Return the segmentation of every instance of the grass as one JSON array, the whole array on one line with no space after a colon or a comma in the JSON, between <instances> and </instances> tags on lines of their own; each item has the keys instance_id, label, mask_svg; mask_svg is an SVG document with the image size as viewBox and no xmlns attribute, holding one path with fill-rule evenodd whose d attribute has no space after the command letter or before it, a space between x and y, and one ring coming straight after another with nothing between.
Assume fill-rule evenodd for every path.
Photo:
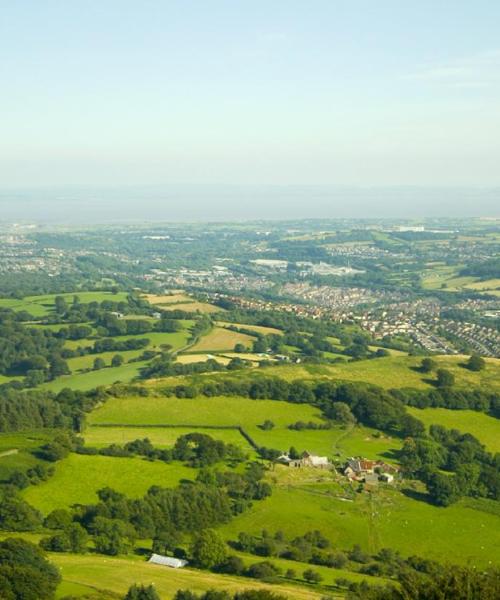
<instances>
[{"instance_id":1,"label":"grass","mask_svg":"<svg viewBox=\"0 0 500 600\"><path fill-rule=\"evenodd\" d=\"M107 300L111 300L115 302L125 301L127 297L127 293L119 291L116 295L111 292L99 291L76 291L71 293L51 294L47 295L29 296L19 300L18 299L4 298L0 299L0 307L11 308L12 310L19 311L25 310L35 317L45 317L53 311L55 297L60 296L64 297L68 303L72 302L74 296L77 295L81 303L100 302Z\"/></svg>"},{"instance_id":2,"label":"grass","mask_svg":"<svg viewBox=\"0 0 500 600\"><path fill-rule=\"evenodd\" d=\"M17 470L24 471L40 463L44 462L37 458L33 452L52 438L54 430L47 429L43 430L32 430L24 432L8 433L0 433L0 482L6 481L13 472Z\"/></svg>"},{"instance_id":3,"label":"grass","mask_svg":"<svg viewBox=\"0 0 500 600\"><path fill-rule=\"evenodd\" d=\"M230 358L218 355L206 354L181 354L176 356L176 362L183 364L191 364L200 362L204 362L210 359L214 360L221 364L226 365L230 362Z\"/></svg>"},{"instance_id":4,"label":"grass","mask_svg":"<svg viewBox=\"0 0 500 600\"><path fill-rule=\"evenodd\" d=\"M495 453L500 451L500 420L482 413L470 410L451 410L443 408L430 408L422 409L407 407L408 412L423 422L428 427L433 424L438 424L450 429L456 429L464 433L469 433L475 436L480 442L484 444L489 451Z\"/></svg>"},{"instance_id":5,"label":"grass","mask_svg":"<svg viewBox=\"0 0 500 600\"><path fill-rule=\"evenodd\" d=\"M270 498L255 504L251 509L220 529L221 533L228 539L234 539L240 531L259 534L264 528L273 533L281 528L290 538L318 528L338 549L347 549L358 543L367 551L374 553L385 546L399 550L405 556L415 554L447 562L486 566L493 558L500 543L499 517L488 511L494 501L483 503L467 499L445 509L408 497L395 489L384 486L372 493L354 494L354 501L342 500L339 485L332 482L319 484L311 483L278 485Z\"/></svg>"},{"instance_id":6,"label":"grass","mask_svg":"<svg viewBox=\"0 0 500 600\"><path fill-rule=\"evenodd\" d=\"M174 487L182 478L193 479L197 471L179 464L167 464L160 462L152 462L139 458L126 458L70 454L67 458L57 463L54 476L47 481L37 486L32 486L23 491L23 495L26 500L45 514L56 508L65 508L77 503L93 503L97 501L96 492L105 487L110 487L131 497L141 497L153 484L165 487Z\"/></svg>"},{"instance_id":7,"label":"grass","mask_svg":"<svg viewBox=\"0 0 500 600\"><path fill-rule=\"evenodd\" d=\"M152 397L147 398L128 397L124 398L111 398L102 406L93 411L88 417L89 424L99 424L108 423L113 424L136 425L146 424L157 425L229 426L256 427L267 419L271 420L278 426L284 427L299 420L321 422L319 411L311 406L272 400L252 400L247 398L217 397L202 397L193 399Z\"/></svg>"},{"instance_id":8,"label":"grass","mask_svg":"<svg viewBox=\"0 0 500 600\"><path fill-rule=\"evenodd\" d=\"M490 279L482 281L481 280L464 286L468 289L483 291L488 290L496 290L500 289L500 278L496 278L494 279Z\"/></svg>"},{"instance_id":9,"label":"grass","mask_svg":"<svg viewBox=\"0 0 500 600\"><path fill-rule=\"evenodd\" d=\"M220 312L224 312L223 308L207 303L195 301L189 303L167 304L165 305L157 304L158 307L165 311L174 310L181 310L187 312L198 312L204 314L208 314Z\"/></svg>"},{"instance_id":10,"label":"grass","mask_svg":"<svg viewBox=\"0 0 500 600\"><path fill-rule=\"evenodd\" d=\"M249 450L250 448L247 441L241 435L238 430L224 429L198 429L191 427L186 428L172 427L106 427L90 426L85 431L83 435L87 446L100 447L106 446L112 443L122 444L137 439L149 438L155 447L165 448L173 446L178 437L194 431L198 431L209 435L215 439L234 444Z\"/></svg>"},{"instance_id":11,"label":"grass","mask_svg":"<svg viewBox=\"0 0 500 600\"><path fill-rule=\"evenodd\" d=\"M274 334L275 335L282 335L285 333L281 330L276 328L270 327L237 323L223 322L221 321L216 324L221 327L229 327L233 326L244 329L257 332L266 335Z\"/></svg>"},{"instance_id":12,"label":"grass","mask_svg":"<svg viewBox=\"0 0 500 600\"><path fill-rule=\"evenodd\" d=\"M50 555L50 560L58 566L65 584L70 584L108 590L123 597L132 584L154 584L157 591L162 598L172 598L178 589L187 589L199 593L212 589L224 589L231 593L248 589L268 589L287 596L291 600L320 600L322 593L306 586L287 585L280 583L271 585L252 579L219 574L187 568L181 569L172 569L132 559L105 557L98 555L76 555L59 553Z\"/></svg>"},{"instance_id":13,"label":"grass","mask_svg":"<svg viewBox=\"0 0 500 600\"><path fill-rule=\"evenodd\" d=\"M336 587L335 580L340 578L357 582L366 581L370 584L377 584L381 585L389 582L385 579L381 578L376 578L344 569L338 569L330 567L309 564L307 563L273 557L269 560L283 571L281 572L285 574L288 569L293 569L297 575L293 580L302 584L306 583L302 575L305 570L312 569L323 577L322 585ZM262 557L240 552L236 552L247 566L265 559Z\"/></svg>"},{"instance_id":14,"label":"grass","mask_svg":"<svg viewBox=\"0 0 500 600\"><path fill-rule=\"evenodd\" d=\"M288 429L288 425L300 420L322 423L318 410L308 405L293 404L281 401L223 397L187 399L153 397L145 398L112 398L88 416L89 424L158 425L190 425L192 429L198 426L242 426L258 445L287 451L292 445L299 451L307 450L321 455L349 457L359 456L390 458L402 443L397 439L384 436L374 437L374 430L362 427L346 430L339 427L328 430L307 430L297 431ZM169 435L166 430L139 429L142 435L135 435L127 428L116 427L115 432L110 431L108 435L119 436L149 437L148 432L158 436ZM85 436L90 444L108 439L107 428L90 427ZM259 427L267 418L275 424L273 429L265 431ZM207 429L206 433L215 437L222 435L224 430L219 430L216 434Z\"/></svg>"},{"instance_id":15,"label":"grass","mask_svg":"<svg viewBox=\"0 0 500 600\"><path fill-rule=\"evenodd\" d=\"M74 373L70 375L63 376L55 380L41 385L40 387L57 393L64 388L69 388L77 390L89 390L99 386L103 386L110 385L117 381L125 382L129 382L139 375L140 369L146 365L148 361L141 361L137 362L124 364L119 367L110 367L95 371L91 371L86 373Z\"/></svg>"},{"instance_id":16,"label":"grass","mask_svg":"<svg viewBox=\"0 0 500 600\"><path fill-rule=\"evenodd\" d=\"M348 381L368 382L387 389L396 388L405 388L432 389L435 378L434 374L423 374L418 369L421 357L399 356L390 356L381 358L328 365L285 365L266 368L266 374L280 376L290 381L301 378L310 379L324 378ZM479 372L473 372L461 366L468 358L463 356L434 356L439 368L445 368L451 371L455 376L457 388L464 388L468 389L473 386L488 388L494 390L500 390L500 359L486 359L486 368Z\"/></svg>"},{"instance_id":17,"label":"grass","mask_svg":"<svg viewBox=\"0 0 500 600\"><path fill-rule=\"evenodd\" d=\"M108 367L109 366L113 357L118 354L122 356L126 364L131 359L135 358L141 355L145 351L142 349L140 350L118 351L113 351L96 354L90 354L68 359L67 362L69 367L72 372L85 370L86 369L92 369L95 358L102 358Z\"/></svg>"},{"instance_id":18,"label":"grass","mask_svg":"<svg viewBox=\"0 0 500 600\"><path fill-rule=\"evenodd\" d=\"M190 349L190 352L204 352L227 351L232 351L237 343L241 343L247 347L252 345L254 338L246 334L231 331L222 327L214 327L212 330Z\"/></svg>"},{"instance_id":19,"label":"grass","mask_svg":"<svg viewBox=\"0 0 500 600\"><path fill-rule=\"evenodd\" d=\"M168 295L164 295L146 294L144 297L151 305L164 304L187 303L195 301L191 297L185 294L181 293L176 293Z\"/></svg>"}]
</instances>

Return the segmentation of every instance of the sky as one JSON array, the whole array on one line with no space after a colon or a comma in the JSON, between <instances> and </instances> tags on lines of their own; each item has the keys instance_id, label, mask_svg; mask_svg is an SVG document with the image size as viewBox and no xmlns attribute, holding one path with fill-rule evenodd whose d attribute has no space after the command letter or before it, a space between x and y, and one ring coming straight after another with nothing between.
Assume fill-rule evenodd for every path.
<instances>
[{"instance_id":1,"label":"sky","mask_svg":"<svg viewBox=\"0 0 500 600\"><path fill-rule=\"evenodd\" d=\"M500 3L496 0L421 0L417 2L390 0L22 0L15 2L0 2L0 207L15 213L15 197L6 192L21 189L113 189L117 187L162 186L170 190L196 185L197 194L185 195L192 212L207 212L199 185L213 192L222 186L251 187L255 190L300 186L339 189L377 188L475 189L474 201L464 212L492 212L491 190L500 186ZM436 198L434 190L424 197Z\"/></svg>"}]
</instances>

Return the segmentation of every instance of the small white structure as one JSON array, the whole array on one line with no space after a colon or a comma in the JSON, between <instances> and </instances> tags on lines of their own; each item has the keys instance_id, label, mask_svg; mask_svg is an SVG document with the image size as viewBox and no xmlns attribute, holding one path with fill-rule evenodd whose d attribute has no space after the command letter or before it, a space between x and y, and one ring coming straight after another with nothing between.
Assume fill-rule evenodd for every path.
<instances>
[{"instance_id":1,"label":"small white structure","mask_svg":"<svg viewBox=\"0 0 500 600\"><path fill-rule=\"evenodd\" d=\"M173 557L165 556L153 553L148 562L151 563L169 567L172 568L181 568L187 565L188 561L180 559Z\"/></svg>"}]
</instances>

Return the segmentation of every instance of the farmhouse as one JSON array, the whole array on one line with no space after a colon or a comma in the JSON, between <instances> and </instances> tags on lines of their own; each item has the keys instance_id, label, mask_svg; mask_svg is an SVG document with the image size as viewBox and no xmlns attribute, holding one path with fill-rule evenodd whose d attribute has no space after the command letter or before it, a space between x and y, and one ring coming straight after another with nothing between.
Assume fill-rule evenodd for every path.
<instances>
[{"instance_id":1,"label":"farmhouse","mask_svg":"<svg viewBox=\"0 0 500 600\"><path fill-rule=\"evenodd\" d=\"M185 560L153 553L148 562L154 564L165 566L172 568L181 568L187 565L189 562Z\"/></svg>"},{"instance_id":2,"label":"farmhouse","mask_svg":"<svg viewBox=\"0 0 500 600\"><path fill-rule=\"evenodd\" d=\"M302 467L311 467L315 468L326 469L330 467L330 462L326 456L319 456L311 454L307 451L302 454L300 458L296 459L291 458L288 453L283 453L277 460L278 462L287 466L299 468Z\"/></svg>"},{"instance_id":3,"label":"farmhouse","mask_svg":"<svg viewBox=\"0 0 500 600\"><path fill-rule=\"evenodd\" d=\"M362 481L368 481L373 482L376 480L380 480L391 484L394 480L394 475L398 473L399 471L398 467L386 463L380 460L376 461L360 458L350 458L347 463L343 472L346 477L351 480Z\"/></svg>"}]
</instances>

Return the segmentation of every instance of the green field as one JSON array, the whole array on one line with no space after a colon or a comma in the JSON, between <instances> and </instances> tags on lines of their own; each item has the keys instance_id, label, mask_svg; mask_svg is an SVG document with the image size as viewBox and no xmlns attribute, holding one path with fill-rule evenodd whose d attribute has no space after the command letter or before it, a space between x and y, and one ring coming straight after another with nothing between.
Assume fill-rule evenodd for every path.
<instances>
[{"instance_id":1,"label":"green field","mask_svg":"<svg viewBox=\"0 0 500 600\"><path fill-rule=\"evenodd\" d=\"M418 357L402 356L391 356L381 358L328 365L283 365L266 368L266 374L279 376L290 381L301 378L314 379L334 379L346 381L355 381L372 383L386 389L410 387L421 389L432 389L435 375L422 373L417 369L422 359ZM461 366L469 358L462 356L436 356L432 358L437 361L440 368L445 368L451 371L455 376L457 388L469 388L473 386L488 388L494 390L500 390L500 359L486 359L486 368L479 372L473 372Z\"/></svg>"},{"instance_id":2,"label":"green field","mask_svg":"<svg viewBox=\"0 0 500 600\"><path fill-rule=\"evenodd\" d=\"M110 385L118 381L125 382L129 382L139 375L140 369L147 365L147 361L141 361L137 362L124 364L119 367L108 367L100 370L83 373L74 373L70 375L60 377L53 381L42 384L40 387L54 392L58 392L65 388L69 388L77 390L89 390L99 386L103 386Z\"/></svg>"},{"instance_id":3,"label":"green field","mask_svg":"<svg viewBox=\"0 0 500 600\"><path fill-rule=\"evenodd\" d=\"M28 296L20 300L8 298L0 298L0 307L9 308L16 311L26 311L36 317L44 317L52 312L54 305L54 300L56 296L61 296L65 298L68 303L72 301L74 296L78 296L81 303L100 302L106 300L110 300L115 302L126 301L127 293L121 292L114 294L110 292L96 291L77 291L70 293L52 294L48 295Z\"/></svg>"},{"instance_id":4,"label":"green field","mask_svg":"<svg viewBox=\"0 0 500 600\"><path fill-rule=\"evenodd\" d=\"M168 429L146 428L139 429L142 435L136 435L126 427L111 428L108 435L107 428L91 427L92 424L154 425L191 425L193 429L197 426L242 426L258 445L286 451L293 445L299 451L306 450L323 455L345 457L356 456L379 457L390 459L401 445L400 440L382 435L374 437L374 430L362 427L346 430L339 427L328 430L305 430L297 431L288 429L288 425L300 421L322 422L318 410L308 405L300 405L279 401L224 397L187 399L150 397L146 398L112 398L88 416L90 426L85 433L89 445L121 440L132 437L149 437L148 432L157 439L162 440L168 435L173 439L173 432L168 434ZM205 430L213 437L228 441L228 432ZM274 429L264 431L260 426L266 418L274 422ZM233 442L235 433L231 432Z\"/></svg>"},{"instance_id":5,"label":"green field","mask_svg":"<svg viewBox=\"0 0 500 600\"><path fill-rule=\"evenodd\" d=\"M113 351L94 354L90 354L68 359L67 363L72 373L79 371L91 369L96 358L102 358L108 367L109 366L113 357L118 354L123 357L125 363L129 362L132 359L136 358L142 354L144 350L117 351Z\"/></svg>"},{"instance_id":6,"label":"green field","mask_svg":"<svg viewBox=\"0 0 500 600\"><path fill-rule=\"evenodd\" d=\"M254 400L238 397L201 397L193 399L181 398L150 397L146 398L127 397L125 398L112 398L89 415L88 420L89 424L100 424L104 423L132 425L150 424L155 425L180 425L239 426L248 427L257 426L267 419L272 420L276 426L285 427L289 424L301 420L321 422L318 410L308 405L292 404L284 401L264 400Z\"/></svg>"},{"instance_id":7,"label":"green field","mask_svg":"<svg viewBox=\"0 0 500 600\"><path fill-rule=\"evenodd\" d=\"M357 542L367 551L373 553L384 547L390 547L401 551L403 555L415 554L453 563L465 563L487 565L496 554L500 543L500 517L490 512L497 510L495 501L465 499L448 508L439 508L422 501L409 498L396 489L381 487L372 494L355 494L354 501L340 499L342 492L336 483L314 483L292 484L287 482L274 488L272 497L256 504L247 512L221 528L221 533L228 539L235 539L239 531L258 534L264 529L273 532L282 529L290 537L315 529L320 530L338 549L347 549ZM302 471L308 477L312 477L310 468ZM277 466L277 471L289 468Z\"/></svg>"},{"instance_id":8,"label":"green field","mask_svg":"<svg viewBox=\"0 0 500 600\"><path fill-rule=\"evenodd\" d=\"M480 442L484 444L489 451L495 453L500 451L500 420L482 413L470 410L452 410L441 408L430 408L422 409L408 407L408 412L423 422L427 427L433 424L438 424L450 429L456 429L464 433L469 433L475 436Z\"/></svg>"},{"instance_id":9,"label":"green field","mask_svg":"<svg viewBox=\"0 0 500 600\"><path fill-rule=\"evenodd\" d=\"M229 330L222 327L215 327L189 350L192 352L204 352L227 351L231 351L234 349L235 345L240 343L247 347L251 347L253 342L255 339L249 335Z\"/></svg>"},{"instance_id":10,"label":"green field","mask_svg":"<svg viewBox=\"0 0 500 600\"><path fill-rule=\"evenodd\" d=\"M95 555L78 555L55 553L50 555L50 559L59 567L63 580L61 598L70 585L70 590L76 590L78 594L89 593L89 588L107 590L123 596L131 585L135 583L154 584L158 592L165 600L172 597L178 589L187 589L200 593L214 588L227 590L232 593L248 589L269 589L277 593L285 594L290 600L320 600L322 593L309 587L279 583L271 585L254 579L223 575L188 568L180 569L171 569L137 560Z\"/></svg>"},{"instance_id":11,"label":"green field","mask_svg":"<svg viewBox=\"0 0 500 600\"><path fill-rule=\"evenodd\" d=\"M105 487L110 487L131 497L141 497L153 484L165 487L174 487L182 478L191 479L195 477L197 471L179 464L166 464L158 461L153 462L140 458L126 458L70 454L67 458L57 463L55 475L46 482L26 489L23 493L25 499L45 514L56 508L68 507L76 503L92 503L97 501L96 491Z\"/></svg>"},{"instance_id":12,"label":"green field","mask_svg":"<svg viewBox=\"0 0 500 600\"><path fill-rule=\"evenodd\" d=\"M170 427L109 427L89 426L83 434L87 446L98 447L103 447L113 443L122 444L137 439L149 438L155 447L164 448L173 446L177 438L190 432L195 431L207 434L215 439L220 440L226 443L231 443L241 447L248 451L252 450L248 443L241 435L238 430L226 429L205 429Z\"/></svg>"},{"instance_id":13,"label":"green field","mask_svg":"<svg viewBox=\"0 0 500 600\"><path fill-rule=\"evenodd\" d=\"M44 462L34 456L33 451L49 441L53 437L54 430L46 429L44 430L33 430L25 432L11 433L0 433L0 482L5 481L14 471L19 470L25 471L39 463Z\"/></svg>"}]
</instances>

